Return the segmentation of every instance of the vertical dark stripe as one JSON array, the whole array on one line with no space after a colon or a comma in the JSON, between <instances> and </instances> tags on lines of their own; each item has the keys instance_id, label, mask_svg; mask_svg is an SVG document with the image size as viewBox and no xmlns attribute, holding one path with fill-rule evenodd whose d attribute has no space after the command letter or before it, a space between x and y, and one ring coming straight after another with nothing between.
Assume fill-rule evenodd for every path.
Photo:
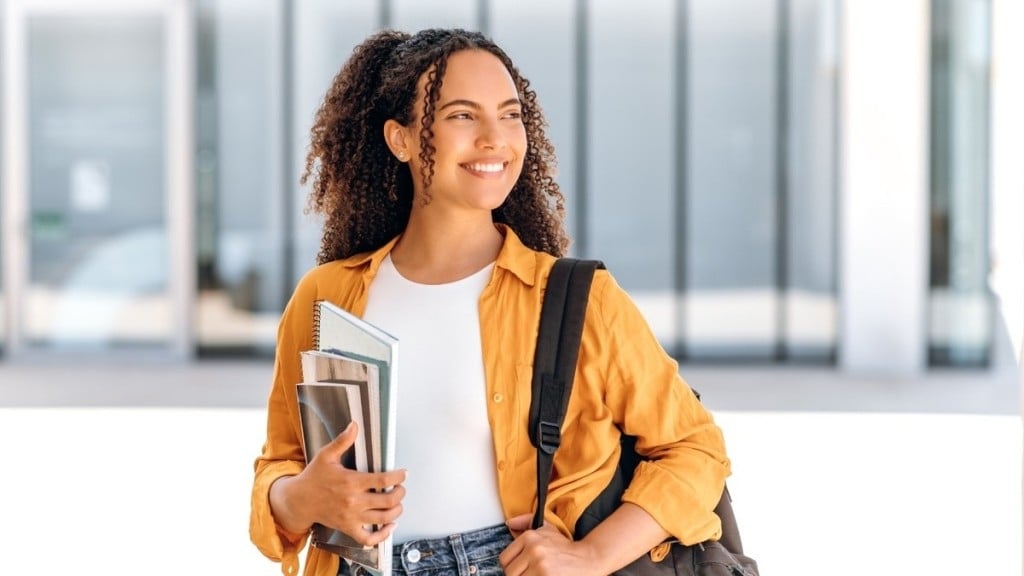
<instances>
[{"instance_id":1,"label":"vertical dark stripe","mask_svg":"<svg viewBox=\"0 0 1024 576\"><path fill-rule=\"evenodd\" d=\"M380 29L389 29L392 25L392 11L391 0L379 0L379 12L378 16Z\"/></svg>"},{"instance_id":2,"label":"vertical dark stripe","mask_svg":"<svg viewBox=\"0 0 1024 576\"><path fill-rule=\"evenodd\" d=\"M478 31L486 35L490 34L491 19L490 8L490 4L489 0L477 0L477 25Z\"/></svg>"},{"instance_id":3,"label":"vertical dark stripe","mask_svg":"<svg viewBox=\"0 0 1024 576\"><path fill-rule=\"evenodd\" d=\"M927 251L928 255L928 291L926 297L926 305L930 303L935 288L943 285L943 279L949 277L941 273L948 269L942 256L948 253L947 236L942 235L940 231L948 228L946 216L937 205L937 200L943 193L942 187L948 180L946 171L950 164L941 147L947 126L944 122L946 101L943 97L943 83L948 45L942 38L949 28L945 18L948 4L940 0L933 0L930 4L928 90L928 157L927 161L928 179L927 185L928 197L927 207L928 215ZM933 328L930 315L926 315L924 332L926 340L922 343L928 366L938 364L931 335Z\"/></svg>"},{"instance_id":4,"label":"vertical dark stripe","mask_svg":"<svg viewBox=\"0 0 1024 576\"><path fill-rule=\"evenodd\" d=\"M833 67L834 75L832 81L831 148L832 177L831 184L832 204L832 224L829 228L832 234L831 243L831 288L836 310L836 331L833 335L829 361L834 364L838 364L839 356L839 338L843 321L839 306L842 296L839 289L840 275L839 269L841 236L840 216L841 218L840 196L842 172L840 162L840 144L842 140L841 103L842 80L844 64L844 40L841 10L841 0L832 0L831 7L833 17L829 23L835 28L831 31L835 42L833 47L835 62Z\"/></svg>"},{"instance_id":5,"label":"vertical dark stripe","mask_svg":"<svg viewBox=\"0 0 1024 576\"><path fill-rule=\"evenodd\" d=\"M577 255L584 257L588 254L589 247L588 228L588 179L587 170L589 154L588 131L589 103L589 54L588 47L589 35L588 0L577 0L575 6L575 47L576 73L574 90L576 107L575 122L575 163L574 167L576 186L576 211L575 242Z\"/></svg>"},{"instance_id":6,"label":"vertical dark stripe","mask_svg":"<svg viewBox=\"0 0 1024 576\"><path fill-rule=\"evenodd\" d=\"M212 0L199 0L194 6L196 52L195 57L196 74L194 121L197 154L194 172L195 182L195 224L196 290L201 291L216 286L217 262L224 257L218 251L219 220L218 215L222 198L217 171L221 163L217 162L221 155L219 126L220 106L217 96L217 51L218 43L215 10ZM197 327L193 327L190 337L193 351L200 355L215 347L201 339Z\"/></svg>"},{"instance_id":7,"label":"vertical dark stripe","mask_svg":"<svg viewBox=\"0 0 1024 576\"><path fill-rule=\"evenodd\" d=\"M675 79L674 83L675 97L675 124L674 128L675 160L674 182L675 194L675 211L674 244L675 256L674 283L677 303L676 312L677 337L673 347L677 358L682 361L687 355L686 346L687 336L685 329L686 308L685 304L688 291L688 219L688 121L689 99L688 84L689 78L688 55L689 39L688 0L678 0L675 4Z\"/></svg>"},{"instance_id":8,"label":"vertical dark stripe","mask_svg":"<svg viewBox=\"0 0 1024 576\"><path fill-rule=\"evenodd\" d=\"M297 175L293 162L294 140L293 109L294 103L293 91L295 86L294 61L294 3L288 0L281 1L282 8L281 29L282 54L280 63L282 76L281 91L281 107L282 113L281 126L282 134L281 138L283 221L283 253L282 296L281 308L285 306L297 279L296 256L297 212L295 202L297 188Z\"/></svg>"},{"instance_id":9,"label":"vertical dark stripe","mask_svg":"<svg viewBox=\"0 0 1024 576\"><path fill-rule=\"evenodd\" d=\"M788 177L789 163L789 46L789 0L777 0L776 73L776 161L775 170L776 222L776 298L777 302L775 356L777 362L785 361L788 357L787 334L787 322L789 277L789 238L788 219L789 181Z\"/></svg>"}]
</instances>

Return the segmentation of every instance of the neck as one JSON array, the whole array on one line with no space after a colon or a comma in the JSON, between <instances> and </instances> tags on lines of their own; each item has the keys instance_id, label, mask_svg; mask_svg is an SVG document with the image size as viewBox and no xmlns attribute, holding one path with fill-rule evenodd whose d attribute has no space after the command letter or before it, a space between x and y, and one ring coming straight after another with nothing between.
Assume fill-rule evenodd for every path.
<instances>
[{"instance_id":1,"label":"neck","mask_svg":"<svg viewBox=\"0 0 1024 576\"><path fill-rule=\"evenodd\" d=\"M392 250L391 257L395 266L404 277L416 282L428 284L448 283L467 277L495 261L504 241L503 235L495 226L489 214L483 217L458 218L454 217L425 219L417 215L414 209L406 228Z\"/></svg>"}]
</instances>

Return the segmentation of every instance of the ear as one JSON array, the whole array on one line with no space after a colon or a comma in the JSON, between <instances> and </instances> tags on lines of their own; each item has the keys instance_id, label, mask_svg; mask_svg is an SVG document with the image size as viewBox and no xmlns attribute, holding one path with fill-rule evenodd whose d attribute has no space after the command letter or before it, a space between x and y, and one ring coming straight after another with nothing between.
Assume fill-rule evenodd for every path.
<instances>
[{"instance_id":1,"label":"ear","mask_svg":"<svg viewBox=\"0 0 1024 576\"><path fill-rule=\"evenodd\" d=\"M405 162L409 160L411 156L411 150L409 138L406 127L394 119L390 119L385 122L383 129L385 141L393 155L398 158L400 162Z\"/></svg>"}]
</instances>

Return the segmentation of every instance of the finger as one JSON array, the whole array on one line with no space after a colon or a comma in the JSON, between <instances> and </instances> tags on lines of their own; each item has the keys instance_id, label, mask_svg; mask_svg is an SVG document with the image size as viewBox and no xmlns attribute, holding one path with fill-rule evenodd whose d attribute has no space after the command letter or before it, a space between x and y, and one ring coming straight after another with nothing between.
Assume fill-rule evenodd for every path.
<instances>
[{"instance_id":1,"label":"finger","mask_svg":"<svg viewBox=\"0 0 1024 576\"><path fill-rule=\"evenodd\" d=\"M522 541L516 539L499 554L499 561L505 574L510 574L509 570L512 564L522 551L523 545Z\"/></svg>"},{"instance_id":2,"label":"finger","mask_svg":"<svg viewBox=\"0 0 1024 576\"><path fill-rule=\"evenodd\" d=\"M372 490L387 490L398 486L405 482L406 476L406 469L386 472L368 474L364 477L366 481L366 488Z\"/></svg>"},{"instance_id":3,"label":"finger","mask_svg":"<svg viewBox=\"0 0 1024 576\"><path fill-rule=\"evenodd\" d=\"M522 576L526 574L529 567L529 564L520 557L513 562L506 566L503 566L503 574L506 576Z\"/></svg>"},{"instance_id":4,"label":"finger","mask_svg":"<svg viewBox=\"0 0 1024 576\"><path fill-rule=\"evenodd\" d=\"M358 426L355 421L351 421L348 426L331 441L323 447L317 455L317 457L327 458L331 462L340 463L342 455L353 445L358 435Z\"/></svg>"},{"instance_id":5,"label":"finger","mask_svg":"<svg viewBox=\"0 0 1024 576\"><path fill-rule=\"evenodd\" d=\"M365 546L373 546L381 542L391 535L396 527L396 523L389 523L382 526L378 530L371 532L364 531L359 537L353 537L358 541Z\"/></svg>"},{"instance_id":6,"label":"finger","mask_svg":"<svg viewBox=\"0 0 1024 576\"><path fill-rule=\"evenodd\" d=\"M341 511L319 520L320 523L345 533L362 545L369 545L376 537L370 534L378 534L373 528L385 529L396 522L403 511L403 506L398 506L388 509L366 509Z\"/></svg>"},{"instance_id":7,"label":"finger","mask_svg":"<svg viewBox=\"0 0 1024 576\"><path fill-rule=\"evenodd\" d=\"M385 492L369 492L366 496L367 507L377 509L388 509L400 505L406 494L406 489L402 485L394 487L392 490Z\"/></svg>"},{"instance_id":8,"label":"finger","mask_svg":"<svg viewBox=\"0 0 1024 576\"><path fill-rule=\"evenodd\" d=\"M527 564L519 557L508 563L502 562L502 573L506 576L521 576L526 573Z\"/></svg>"},{"instance_id":9,"label":"finger","mask_svg":"<svg viewBox=\"0 0 1024 576\"><path fill-rule=\"evenodd\" d=\"M388 509L367 510L362 516L363 523L378 525L385 525L395 522L402 513L404 509L401 505Z\"/></svg>"},{"instance_id":10,"label":"finger","mask_svg":"<svg viewBox=\"0 0 1024 576\"><path fill-rule=\"evenodd\" d=\"M344 522L347 517L349 522L356 521L362 524L386 524L394 521L400 516L404 509L402 503L405 493L404 487L398 487L390 492L367 492L359 495L340 507L336 521Z\"/></svg>"},{"instance_id":11,"label":"finger","mask_svg":"<svg viewBox=\"0 0 1024 576\"><path fill-rule=\"evenodd\" d=\"M531 529L533 514L527 513L510 518L506 523L510 531L515 532L522 532Z\"/></svg>"}]
</instances>

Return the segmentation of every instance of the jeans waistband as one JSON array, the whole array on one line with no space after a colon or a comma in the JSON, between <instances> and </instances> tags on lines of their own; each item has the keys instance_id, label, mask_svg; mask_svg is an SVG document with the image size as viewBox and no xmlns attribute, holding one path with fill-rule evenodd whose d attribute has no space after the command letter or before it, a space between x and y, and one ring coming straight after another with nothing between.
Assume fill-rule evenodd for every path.
<instances>
[{"instance_id":1,"label":"jeans waistband","mask_svg":"<svg viewBox=\"0 0 1024 576\"><path fill-rule=\"evenodd\" d=\"M505 523L494 526L438 538L411 540L395 545L393 552L394 566L403 568L406 573L434 570L459 564L471 565L475 563L495 558L514 540Z\"/></svg>"}]
</instances>

